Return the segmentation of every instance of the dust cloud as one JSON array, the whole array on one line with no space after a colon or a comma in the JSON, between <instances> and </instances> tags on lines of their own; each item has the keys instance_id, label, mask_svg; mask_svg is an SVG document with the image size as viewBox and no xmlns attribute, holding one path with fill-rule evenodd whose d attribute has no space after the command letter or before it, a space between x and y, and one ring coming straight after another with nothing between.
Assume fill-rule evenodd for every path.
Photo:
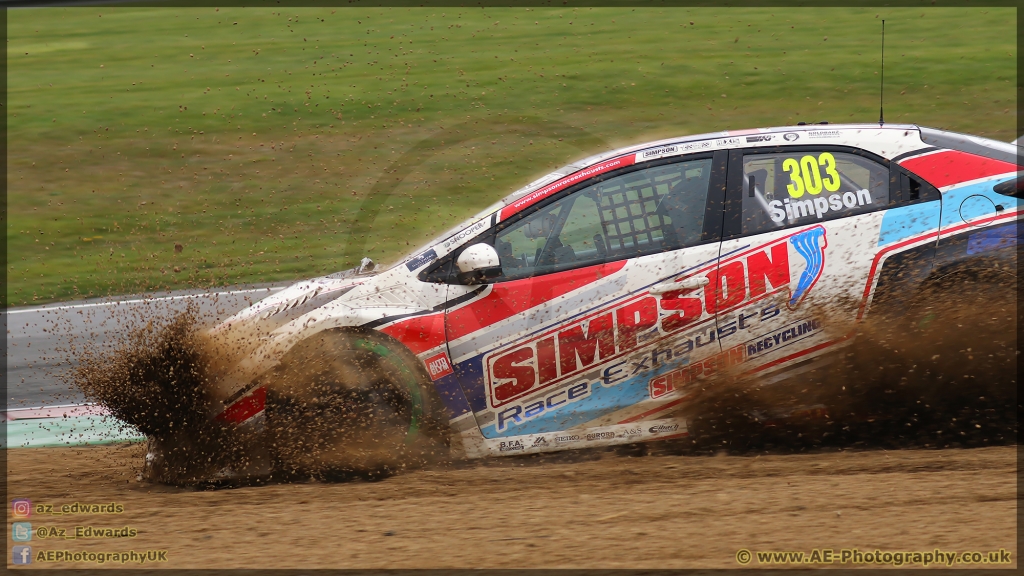
<instances>
[{"instance_id":1,"label":"dust cloud","mask_svg":"<svg viewBox=\"0 0 1024 576\"><path fill-rule=\"evenodd\" d=\"M997 273L980 278L959 278L936 284L908 305L886 308L881 301L877 312L858 325L854 336L837 345L837 350L819 362L810 362L804 371L782 382L766 382L764 377L740 377L712 383L685 411L691 423L691 444L695 449L739 453L757 451L794 452L822 447L865 448L943 448L1014 444L1017 438L1017 328L1020 324L1016 278Z\"/></svg>"}]
</instances>

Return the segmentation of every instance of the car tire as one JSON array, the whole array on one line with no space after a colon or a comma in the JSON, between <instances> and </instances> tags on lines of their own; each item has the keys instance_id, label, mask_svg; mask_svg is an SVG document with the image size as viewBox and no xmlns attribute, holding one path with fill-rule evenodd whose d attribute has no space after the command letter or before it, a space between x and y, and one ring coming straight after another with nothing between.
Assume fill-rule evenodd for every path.
<instances>
[{"instance_id":1,"label":"car tire","mask_svg":"<svg viewBox=\"0 0 1024 576\"><path fill-rule=\"evenodd\" d=\"M320 333L300 343L287 353L267 385L266 436L275 476L285 479L303 478L342 479L349 477L382 478L403 469L442 461L447 458L449 441L446 409L417 358L399 344L374 331L331 331Z\"/></svg>"}]
</instances>

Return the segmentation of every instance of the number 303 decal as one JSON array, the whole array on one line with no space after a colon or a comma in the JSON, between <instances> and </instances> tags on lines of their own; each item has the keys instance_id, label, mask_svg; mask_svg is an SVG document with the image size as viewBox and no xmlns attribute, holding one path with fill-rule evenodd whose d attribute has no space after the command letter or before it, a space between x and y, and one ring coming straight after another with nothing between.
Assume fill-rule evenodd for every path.
<instances>
[{"instance_id":1,"label":"number 303 decal","mask_svg":"<svg viewBox=\"0 0 1024 576\"><path fill-rule=\"evenodd\" d=\"M806 192L812 195L817 195L823 190L830 192L836 192L840 186L840 176L836 169L836 160L830 152L823 152L816 158L811 155L806 155L798 160L791 158L785 159L782 166L790 177L791 183L787 185L787 191L792 198L800 198ZM825 178L820 172L824 167Z\"/></svg>"}]
</instances>

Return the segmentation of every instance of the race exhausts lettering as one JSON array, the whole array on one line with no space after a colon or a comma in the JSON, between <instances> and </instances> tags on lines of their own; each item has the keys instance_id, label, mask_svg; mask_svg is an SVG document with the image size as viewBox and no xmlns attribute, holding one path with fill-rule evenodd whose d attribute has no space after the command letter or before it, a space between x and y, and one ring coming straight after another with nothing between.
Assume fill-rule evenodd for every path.
<instances>
[{"instance_id":1,"label":"race exhausts lettering","mask_svg":"<svg viewBox=\"0 0 1024 576\"><path fill-rule=\"evenodd\" d=\"M714 314L734 310L770 292L789 288L795 276L797 286L791 291L790 308L798 306L820 277L824 263L824 229L819 226L774 241L723 261L719 266L697 274L708 278L709 282L705 288L683 288L658 295L643 295L561 326L513 348L495 352L484 358L489 407L496 408L583 373L597 365L629 352L658 337L673 334L712 318Z\"/></svg>"}]
</instances>

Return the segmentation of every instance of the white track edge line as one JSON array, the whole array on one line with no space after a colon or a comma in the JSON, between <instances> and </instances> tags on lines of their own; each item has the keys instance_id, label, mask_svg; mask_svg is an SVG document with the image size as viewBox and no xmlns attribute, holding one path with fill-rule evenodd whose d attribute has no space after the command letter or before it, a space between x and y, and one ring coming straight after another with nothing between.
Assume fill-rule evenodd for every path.
<instances>
[{"instance_id":1,"label":"white track edge line","mask_svg":"<svg viewBox=\"0 0 1024 576\"><path fill-rule=\"evenodd\" d=\"M3 312L8 315L35 312L53 311L116 305L127 304L141 303L165 300L175 300L191 298L198 298L214 296L240 294L264 291L273 292L284 289L286 287L272 287L270 288L264 288L206 293L172 296L134 299L72 305L13 310L7 310Z\"/></svg>"}]
</instances>

